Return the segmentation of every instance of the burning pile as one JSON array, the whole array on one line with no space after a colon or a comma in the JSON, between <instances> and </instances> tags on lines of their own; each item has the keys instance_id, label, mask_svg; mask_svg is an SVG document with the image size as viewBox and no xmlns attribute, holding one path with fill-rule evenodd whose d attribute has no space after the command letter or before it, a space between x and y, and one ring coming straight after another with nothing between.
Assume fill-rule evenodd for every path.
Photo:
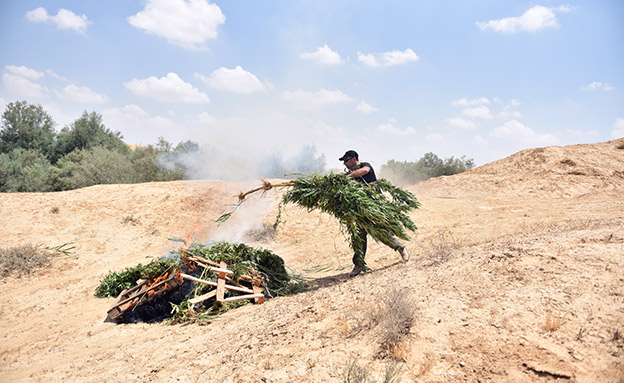
<instances>
[{"instance_id":1,"label":"burning pile","mask_svg":"<svg viewBox=\"0 0 624 383\"><path fill-rule=\"evenodd\" d=\"M266 297L289 294L297 284L292 282L281 258L268 250L253 248L241 243L220 242L210 246L195 245L172 252L167 258L152 262L144 266L140 264L119 273L111 272L102 280L96 291L98 297L117 297L116 301L108 312L108 320L120 323L129 323L142 321L151 322L173 317L173 323L209 318L225 309L233 303L238 304L252 300L256 303L263 303Z\"/></svg>"}]
</instances>

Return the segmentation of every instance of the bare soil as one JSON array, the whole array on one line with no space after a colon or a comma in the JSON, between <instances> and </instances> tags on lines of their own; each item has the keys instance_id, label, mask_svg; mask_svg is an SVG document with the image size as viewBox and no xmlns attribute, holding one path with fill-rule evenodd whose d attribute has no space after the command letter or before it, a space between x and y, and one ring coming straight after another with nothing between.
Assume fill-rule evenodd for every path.
<instances>
[{"instance_id":1,"label":"bare soil","mask_svg":"<svg viewBox=\"0 0 624 383\"><path fill-rule=\"evenodd\" d=\"M350 363L357 363L379 382L392 358L380 348L383 330L370 319L386 296L396 290L415 301L415 320L402 346L391 355L400 360L402 382L624 382L624 152L622 139L602 143L526 150L459 175L438 178L409 187L423 204L412 216L419 229L408 244L413 258L405 264L393 250L370 240L367 260L373 272L349 279L351 253L336 221L330 216L289 206L275 236L268 229L276 214L280 191L273 191L247 201L227 224L219 227L212 221L236 202L236 193L258 186L258 179L244 182L200 181L96 186L67 192L1 194L0 199L0 245L8 247L29 243L55 246L72 241L76 246L73 255L56 257L48 268L28 277L9 276L0 280L0 382L343 382ZM306 292L232 310L208 325L118 324L103 322L113 300L94 297L94 291L103 275L155 259L182 245L171 238L205 242L224 239L267 248L283 257L288 267L315 281L316 287Z\"/></svg>"}]
</instances>

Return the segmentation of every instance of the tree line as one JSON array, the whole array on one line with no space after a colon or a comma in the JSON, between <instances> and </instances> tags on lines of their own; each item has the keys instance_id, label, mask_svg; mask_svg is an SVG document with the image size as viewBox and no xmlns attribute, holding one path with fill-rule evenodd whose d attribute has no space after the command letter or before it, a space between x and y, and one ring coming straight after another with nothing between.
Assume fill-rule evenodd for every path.
<instances>
[{"instance_id":1,"label":"tree line","mask_svg":"<svg viewBox=\"0 0 624 383\"><path fill-rule=\"evenodd\" d=\"M464 156L458 158L452 157L442 159L432 152L428 152L415 162L390 160L381 167L379 172L381 177L385 178L398 185L411 185L431 178L456 174L461 173L467 170L474 168L475 164L473 159L468 159Z\"/></svg>"},{"instance_id":2,"label":"tree line","mask_svg":"<svg viewBox=\"0 0 624 383\"><path fill-rule=\"evenodd\" d=\"M26 100L8 103L3 114L0 129L0 192L43 192L69 190L98 184L131 183L179 180L183 178L184 170L183 163L174 163L173 167L164 168L158 165L158 159L164 156L170 156L174 158L182 152L197 150L198 145L190 141L183 142L175 146L161 138L156 144L132 149L123 141L121 134L104 127L101 114L84 112L81 117L62 129L57 133L54 128L54 121L40 105L27 104Z\"/></svg>"},{"instance_id":3,"label":"tree line","mask_svg":"<svg viewBox=\"0 0 624 383\"><path fill-rule=\"evenodd\" d=\"M192 165L185 164L190 157L207 158L209 153L203 153L198 144L192 141L185 141L175 145L160 137L155 145L132 148L124 142L121 133L106 128L100 114L86 111L77 119L57 132L54 127L55 123L49 114L39 105L30 104L25 101L10 102L3 111L0 127L0 192L44 192L70 190L100 184L120 184L179 180L193 177ZM441 159L432 153L428 153L416 162L400 162L392 160L381 166L380 175L396 184L403 185L414 184L435 176L456 174L474 167L474 161L465 157ZM289 172L310 174L325 172L325 157L317 155L314 146L304 146L296 156L286 159L278 152L271 153L258 162L258 174L263 177L278 178Z\"/></svg>"}]
</instances>

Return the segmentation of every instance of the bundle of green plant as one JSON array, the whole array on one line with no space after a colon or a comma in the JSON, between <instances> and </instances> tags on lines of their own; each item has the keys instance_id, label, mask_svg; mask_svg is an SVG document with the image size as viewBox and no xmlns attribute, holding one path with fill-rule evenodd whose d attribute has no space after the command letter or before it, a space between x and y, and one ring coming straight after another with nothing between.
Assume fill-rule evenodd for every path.
<instances>
[{"instance_id":1,"label":"bundle of green plant","mask_svg":"<svg viewBox=\"0 0 624 383\"><path fill-rule=\"evenodd\" d=\"M377 241L385 243L391 243L394 236L409 241L407 231L416 231L417 227L407 214L411 210L419 208L420 204L412 193L398 187L383 179L368 185L356 181L346 177L342 174L332 174L324 176L314 174L278 184L272 185L267 181L263 181L263 186L239 195L239 206L248 195L260 191L267 191L273 187L280 188L290 188L283 196L280 206L280 212L277 217L276 226L279 222L282 207L289 203L294 203L309 210L320 210L336 217L349 238L351 249L360 249L363 244L359 236L359 227L364 228L371 237ZM226 221L237 208L216 219L221 223Z\"/></svg>"},{"instance_id":2,"label":"bundle of green plant","mask_svg":"<svg viewBox=\"0 0 624 383\"><path fill-rule=\"evenodd\" d=\"M226 263L228 267L234 274L234 279L238 279L239 275L261 273L265 278L265 288L270 295L286 295L293 292L293 285L291 282L291 277L285 267L283 259L269 250L251 247L243 243L232 243L223 241L208 245L194 245L187 249L182 249L185 254L201 257L218 263L222 261Z\"/></svg>"},{"instance_id":3,"label":"bundle of green plant","mask_svg":"<svg viewBox=\"0 0 624 383\"><path fill-rule=\"evenodd\" d=\"M124 290L130 289L136 285L137 281L141 279L146 280L152 279L160 277L173 270L179 267L180 262L179 259L169 259L153 261L145 265L139 264L133 268L128 268L121 272L111 272L104 277L101 281L95 292L96 296L101 297L116 297Z\"/></svg>"},{"instance_id":4,"label":"bundle of green plant","mask_svg":"<svg viewBox=\"0 0 624 383\"><path fill-rule=\"evenodd\" d=\"M45 267L49 265L52 258L60 254L69 255L74 248L68 243L54 247L43 247L39 245L28 244L24 245L0 249L0 275L3 277L13 274L20 276L30 274L37 270Z\"/></svg>"}]
</instances>

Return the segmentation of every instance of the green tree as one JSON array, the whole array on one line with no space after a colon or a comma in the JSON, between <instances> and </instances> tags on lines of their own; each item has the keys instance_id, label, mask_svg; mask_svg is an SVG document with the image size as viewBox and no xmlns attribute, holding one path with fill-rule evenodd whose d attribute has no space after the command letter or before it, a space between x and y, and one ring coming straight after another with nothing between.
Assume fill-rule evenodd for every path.
<instances>
[{"instance_id":1,"label":"green tree","mask_svg":"<svg viewBox=\"0 0 624 383\"><path fill-rule=\"evenodd\" d=\"M179 166L169 169L159 165L159 159L162 154L157 148L149 144L146 148L138 148L131 152L129 156L133 169L132 182L150 182L165 181L182 180L185 171L184 167Z\"/></svg>"},{"instance_id":2,"label":"green tree","mask_svg":"<svg viewBox=\"0 0 624 383\"><path fill-rule=\"evenodd\" d=\"M49 162L42 154L35 150L17 148L7 153L0 153L0 192L43 192L52 190L49 170L51 166Z\"/></svg>"},{"instance_id":3,"label":"green tree","mask_svg":"<svg viewBox=\"0 0 624 383\"><path fill-rule=\"evenodd\" d=\"M0 128L0 153L8 153L17 148L39 151L42 155L49 159L51 158L55 137L54 127L55 123L48 113L39 105L33 105L29 104L25 101L16 101L8 104L2 116L2 120Z\"/></svg>"},{"instance_id":4,"label":"green tree","mask_svg":"<svg viewBox=\"0 0 624 383\"><path fill-rule=\"evenodd\" d=\"M452 157L444 159L439 158L435 153L428 152L416 162L411 162L405 161L401 162L393 160L389 160L386 164L382 165L379 172L380 176L386 178L392 182L401 185L409 185L424 181L430 178L447 175L457 174L473 168L474 164L473 159L467 159L463 156L459 158Z\"/></svg>"},{"instance_id":5,"label":"green tree","mask_svg":"<svg viewBox=\"0 0 624 383\"><path fill-rule=\"evenodd\" d=\"M104 147L110 150L115 150L124 153L128 153L129 149L122 139L123 138L120 132L114 132L107 128L103 123L101 115L95 112L89 113L85 111L80 118L76 120L68 127L64 127L58 135L55 150L54 162L66 154L75 150L92 149L99 146Z\"/></svg>"},{"instance_id":6,"label":"green tree","mask_svg":"<svg viewBox=\"0 0 624 383\"><path fill-rule=\"evenodd\" d=\"M91 149L76 150L62 157L57 163L52 175L54 188L56 190L66 190L75 189L100 184L116 184L131 183L133 171L131 162L127 154L101 146L98 146Z\"/></svg>"}]
</instances>

